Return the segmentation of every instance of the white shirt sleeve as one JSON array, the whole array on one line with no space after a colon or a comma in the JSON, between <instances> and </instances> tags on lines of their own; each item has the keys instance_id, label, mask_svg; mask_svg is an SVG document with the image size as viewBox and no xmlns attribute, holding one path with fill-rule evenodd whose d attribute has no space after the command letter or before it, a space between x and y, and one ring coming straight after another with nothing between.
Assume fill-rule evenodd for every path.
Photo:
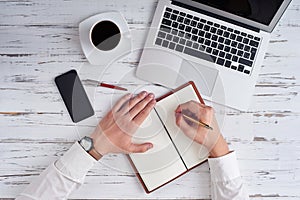
<instances>
[{"instance_id":1,"label":"white shirt sleeve","mask_svg":"<svg viewBox=\"0 0 300 200\"><path fill-rule=\"evenodd\" d=\"M26 188L24 192L19 195L15 200L43 200L47 199L56 200L67 199L71 192L76 189L82 184L87 173L93 166L97 161L91 156L76 142L62 157L55 162L50 165L45 171Z\"/></svg>"},{"instance_id":2,"label":"white shirt sleeve","mask_svg":"<svg viewBox=\"0 0 300 200\"><path fill-rule=\"evenodd\" d=\"M209 158L208 161L210 167L211 179L211 192L212 200L248 200L249 198L248 192L246 190L241 177L237 160L235 152L232 152L224 156L216 158Z\"/></svg>"},{"instance_id":3,"label":"white shirt sleeve","mask_svg":"<svg viewBox=\"0 0 300 200\"><path fill-rule=\"evenodd\" d=\"M47 199L56 200L67 199L71 192L78 188L82 184L87 173L97 161L91 156L76 142L62 157L52 164L23 191L15 200L43 200ZM213 200L247 200L249 198L241 179L238 164L236 158L235 151L224 156L217 158L208 158L211 174L211 195Z\"/></svg>"}]
</instances>

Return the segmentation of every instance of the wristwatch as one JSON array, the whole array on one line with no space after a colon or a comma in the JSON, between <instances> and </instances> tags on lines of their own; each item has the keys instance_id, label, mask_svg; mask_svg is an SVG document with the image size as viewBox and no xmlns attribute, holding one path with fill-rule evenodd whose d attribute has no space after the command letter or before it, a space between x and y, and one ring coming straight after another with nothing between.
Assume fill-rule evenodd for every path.
<instances>
[{"instance_id":1,"label":"wristwatch","mask_svg":"<svg viewBox=\"0 0 300 200\"><path fill-rule=\"evenodd\" d=\"M79 141L78 141L82 148L94 158L98 161L99 160L100 160L102 156L94 147L93 139L89 137L86 136L84 137Z\"/></svg>"}]
</instances>

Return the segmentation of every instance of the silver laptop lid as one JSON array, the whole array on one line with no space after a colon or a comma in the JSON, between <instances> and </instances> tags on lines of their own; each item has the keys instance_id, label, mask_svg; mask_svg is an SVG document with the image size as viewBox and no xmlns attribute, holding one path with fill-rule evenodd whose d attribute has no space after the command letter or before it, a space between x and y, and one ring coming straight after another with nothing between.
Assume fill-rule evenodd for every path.
<instances>
[{"instance_id":1,"label":"silver laptop lid","mask_svg":"<svg viewBox=\"0 0 300 200\"><path fill-rule=\"evenodd\" d=\"M172 3L181 6L210 15L217 18L234 23L239 23L236 25L246 25L246 28L262 30L269 32L271 32L274 28L282 15L291 1L292 0L173 0Z\"/></svg>"}]
</instances>

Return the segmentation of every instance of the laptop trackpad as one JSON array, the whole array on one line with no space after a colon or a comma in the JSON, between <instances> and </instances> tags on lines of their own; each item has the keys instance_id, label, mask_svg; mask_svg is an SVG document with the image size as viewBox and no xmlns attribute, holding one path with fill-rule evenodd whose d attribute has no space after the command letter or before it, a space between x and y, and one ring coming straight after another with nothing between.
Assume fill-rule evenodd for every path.
<instances>
[{"instance_id":1,"label":"laptop trackpad","mask_svg":"<svg viewBox=\"0 0 300 200\"><path fill-rule=\"evenodd\" d=\"M218 70L200 64L185 60L183 60L180 69L176 82L177 86L187 82L191 80L194 81L198 89L200 90L201 94L205 95L210 97L214 88L218 73Z\"/></svg>"}]
</instances>

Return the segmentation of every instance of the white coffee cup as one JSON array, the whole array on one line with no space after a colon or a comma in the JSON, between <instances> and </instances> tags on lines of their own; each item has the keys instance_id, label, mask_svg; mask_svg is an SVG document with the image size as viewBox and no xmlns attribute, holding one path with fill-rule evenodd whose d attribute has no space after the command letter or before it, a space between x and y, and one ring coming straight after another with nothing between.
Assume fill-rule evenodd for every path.
<instances>
[{"instance_id":1,"label":"white coffee cup","mask_svg":"<svg viewBox=\"0 0 300 200\"><path fill-rule=\"evenodd\" d=\"M113 12L108 12L99 14L88 18L83 21L79 24L79 33L81 46L84 53L86 57L90 64L95 65L106 65L116 59L120 56L131 52L131 38L128 26L125 19L121 13L115 11Z\"/></svg>"}]
</instances>

